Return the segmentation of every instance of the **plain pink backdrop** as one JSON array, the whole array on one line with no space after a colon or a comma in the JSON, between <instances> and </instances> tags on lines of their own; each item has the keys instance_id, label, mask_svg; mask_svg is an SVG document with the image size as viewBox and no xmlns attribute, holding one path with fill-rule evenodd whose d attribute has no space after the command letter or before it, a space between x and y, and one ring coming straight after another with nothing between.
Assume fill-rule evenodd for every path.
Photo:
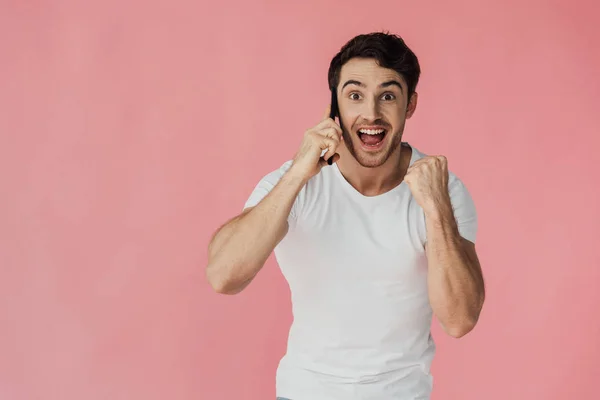
<instances>
[{"instance_id":1,"label":"plain pink backdrop","mask_svg":"<svg viewBox=\"0 0 600 400\"><path fill-rule=\"evenodd\" d=\"M600 398L597 378L600 371L600 282L599 229L600 64L598 6L592 1L306 1L302 2L92 1L0 1L0 396L1 400L208 399L274 399L274 371L282 355L291 318L289 291L272 258L247 291L232 297L214 294L204 279L207 241L221 223L238 213L258 179L292 157L304 130L317 123L328 101L326 73L330 58L355 34L385 29L402 35L420 58L423 70L418 111L407 125L405 138L426 153L447 155L451 169L467 183L481 216L478 246L489 293L479 326L460 341L446 337L434 322L438 351L434 364L434 399L495 400Z\"/></svg>"}]
</instances>

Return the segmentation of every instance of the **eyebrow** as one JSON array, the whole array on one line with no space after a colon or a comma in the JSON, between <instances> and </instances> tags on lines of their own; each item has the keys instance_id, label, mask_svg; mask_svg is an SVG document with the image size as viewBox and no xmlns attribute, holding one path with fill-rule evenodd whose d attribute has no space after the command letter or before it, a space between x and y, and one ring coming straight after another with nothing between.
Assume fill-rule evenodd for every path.
<instances>
[{"instance_id":1,"label":"eyebrow","mask_svg":"<svg viewBox=\"0 0 600 400\"><path fill-rule=\"evenodd\" d=\"M379 87L384 88L392 86L397 86L403 93L403 89L402 86L398 81L394 80L390 80L383 83L379 85ZM346 86L351 85L356 85L360 87L366 87L366 85L356 80L348 80L343 84L342 89L343 90Z\"/></svg>"}]
</instances>

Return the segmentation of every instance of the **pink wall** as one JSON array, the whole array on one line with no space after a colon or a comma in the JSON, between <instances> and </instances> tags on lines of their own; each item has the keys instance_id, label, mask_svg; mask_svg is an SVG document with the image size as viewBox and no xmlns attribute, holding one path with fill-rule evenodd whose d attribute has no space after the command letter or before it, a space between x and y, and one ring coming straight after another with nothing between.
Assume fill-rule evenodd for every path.
<instances>
[{"instance_id":1,"label":"pink wall","mask_svg":"<svg viewBox=\"0 0 600 400\"><path fill-rule=\"evenodd\" d=\"M3 0L0 4L0 394L1 400L200 399L274 399L274 370L283 351L291 317L288 290L272 259L249 289L234 298L213 294L204 279L207 241L216 227L239 211L258 178L292 156L303 131L317 122L327 101L326 72L331 57L353 34L384 29L402 34L420 58L423 67L419 109L407 128L406 138L425 152L447 154L451 168L465 180L477 203L481 224L478 246L488 284L488 300L478 328L463 340L448 339L435 324L438 353L434 363L436 399L537 399L598 398L600 320L599 189L600 64L598 10L593 1L355 1L255 2L214 2L209 7L195 1L81 2Z\"/></svg>"}]
</instances>

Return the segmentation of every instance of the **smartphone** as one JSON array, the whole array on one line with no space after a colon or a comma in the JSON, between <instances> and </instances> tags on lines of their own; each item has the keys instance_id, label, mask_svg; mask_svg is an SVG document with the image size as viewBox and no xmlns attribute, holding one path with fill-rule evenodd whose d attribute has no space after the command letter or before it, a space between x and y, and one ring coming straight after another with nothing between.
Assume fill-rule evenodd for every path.
<instances>
[{"instance_id":1,"label":"smartphone","mask_svg":"<svg viewBox=\"0 0 600 400\"><path fill-rule=\"evenodd\" d=\"M330 114L330 118L335 119L335 118L338 114L338 110L337 97L335 89L331 89L331 101Z\"/></svg>"},{"instance_id":2,"label":"smartphone","mask_svg":"<svg viewBox=\"0 0 600 400\"><path fill-rule=\"evenodd\" d=\"M330 114L330 118L335 119L339 115L338 110L338 106L336 90L332 88L331 93L331 99ZM328 159L328 165L332 165L333 161L333 156Z\"/></svg>"}]
</instances>

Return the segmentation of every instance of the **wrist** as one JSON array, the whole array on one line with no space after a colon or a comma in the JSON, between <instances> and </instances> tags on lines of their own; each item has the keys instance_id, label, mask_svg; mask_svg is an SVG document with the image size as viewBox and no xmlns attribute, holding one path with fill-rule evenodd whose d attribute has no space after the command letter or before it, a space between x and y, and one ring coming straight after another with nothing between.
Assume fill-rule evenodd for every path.
<instances>
[{"instance_id":1,"label":"wrist","mask_svg":"<svg viewBox=\"0 0 600 400\"><path fill-rule=\"evenodd\" d=\"M454 215L452 205L449 198L432 202L431 206L424 209L425 217L432 222L442 223L446 221L454 221Z\"/></svg>"},{"instance_id":2,"label":"wrist","mask_svg":"<svg viewBox=\"0 0 600 400\"><path fill-rule=\"evenodd\" d=\"M293 164L292 165L282 178L287 180L291 183L298 184L296 185L304 186L308 181L308 177L307 179L306 174Z\"/></svg>"},{"instance_id":3,"label":"wrist","mask_svg":"<svg viewBox=\"0 0 600 400\"><path fill-rule=\"evenodd\" d=\"M295 187L302 188L306 184L308 180L303 173L296 168L292 165L288 171L282 176L282 180L290 185Z\"/></svg>"}]
</instances>

